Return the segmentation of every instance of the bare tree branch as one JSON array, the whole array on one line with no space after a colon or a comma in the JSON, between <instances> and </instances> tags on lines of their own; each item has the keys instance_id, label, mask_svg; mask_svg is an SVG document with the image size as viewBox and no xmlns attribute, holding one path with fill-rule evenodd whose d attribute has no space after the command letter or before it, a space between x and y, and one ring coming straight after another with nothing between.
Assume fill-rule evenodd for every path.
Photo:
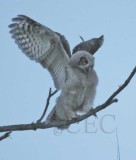
<instances>
[{"instance_id":1,"label":"bare tree branch","mask_svg":"<svg viewBox=\"0 0 136 160\"><path fill-rule=\"evenodd\" d=\"M7 132L1 136L0 137L0 141L1 141L9 137L12 131L9 131Z\"/></svg>"},{"instance_id":2,"label":"bare tree branch","mask_svg":"<svg viewBox=\"0 0 136 160\"><path fill-rule=\"evenodd\" d=\"M37 123L40 123L43 119L47 111L51 97L56 94L58 90L55 90L53 93L50 87L48 97L46 103L45 108L42 115L37 121Z\"/></svg>"},{"instance_id":3,"label":"bare tree branch","mask_svg":"<svg viewBox=\"0 0 136 160\"><path fill-rule=\"evenodd\" d=\"M91 116L104 109L113 103L118 102L118 101L115 97L128 85L134 75L135 75L136 71L136 67L135 67L124 83L106 100L106 102L101 105L97 106L95 109L91 110L86 114L78 117L70 121L64 122L58 122L60 123L55 122L53 123L47 124L44 122L40 122L42 121L38 122L29 124L21 124L15 125L1 126L0 128L0 132L14 131L31 130L41 129L45 129L49 128L62 126L75 123L79 122ZM46 111L45 112L46 114Z\"/></svg>"}]
</instances>

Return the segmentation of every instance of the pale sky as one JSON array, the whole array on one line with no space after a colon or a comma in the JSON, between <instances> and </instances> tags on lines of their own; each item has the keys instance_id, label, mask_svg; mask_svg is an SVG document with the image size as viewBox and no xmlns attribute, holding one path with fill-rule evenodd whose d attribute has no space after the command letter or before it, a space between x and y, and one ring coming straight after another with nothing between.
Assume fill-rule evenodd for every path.
<instances>
[{"instance_id":1,"label":"pale sky","mask_svg":"<svg viewBox=\"0 0 136 160\"><path fill-rule=\"evenodd\" d=\"M59 32L64 35L70 43L71 49L77 44L81 42L79 34L87 40L94 37L98 37L103 34L105 39L104 43L95 56L95 69L99 78L99 82L94 107L104 102L126 79L136 64L136 0L102 0L104 1L96 0L55 0L11 0L0 0L0 37L1 41L0 64L0 126L13 124L30 123L37 120L40 116L44 108L48 91L50 87L54 88L52 80L49 73L38 64L28 59L20 50L14 42L10 35L8 26L11 22L11 19L19 14L24 14L49 27L53 30ZM98 119L91 117L84 121L77 124L73 124L68 131L61 132L53 128L51 129L32 131L21 131L13 132L10 137L0 142L0 160L52 160L56 159L73 160L77 159L80 160L88 159L95 160L117 160L117 142L115 129L118 128L118 135L121 158L123 160L135 160L136 146L136 100L136 75L124 91L117 96L119 102L110 106L106 109L98 113ZM56 95L51 101L48 112L51 110L55 103Z\"/></svg>"}]
</instances>

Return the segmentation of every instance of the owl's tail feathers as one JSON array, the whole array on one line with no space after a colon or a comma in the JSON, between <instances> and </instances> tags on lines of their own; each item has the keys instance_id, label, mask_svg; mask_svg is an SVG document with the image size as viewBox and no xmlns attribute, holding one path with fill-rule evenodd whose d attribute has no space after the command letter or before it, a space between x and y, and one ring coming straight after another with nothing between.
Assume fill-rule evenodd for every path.
<instances>
[{"instance_id":1,"label":"owl's tail feathers","mask_svg":"<svg viewBox=\"0 0 136 160\"><path fill-rule=\"evenodd\" d=\"M58 119L56 114L56 110L55 107L54 107L47 117L45 122L46 124L58 121L57 119Z\"/></svg>"},{"instance_id":2,"label":"owl's tail feathers","mask_svg":"<svg viewBox=\"0 0 136 160\"><path fill-rule=\"evenodd\" d=\"M56 113L56 108L54 107L47 117L45 123L47 124L57 122L59 125L59 121L61 123L63 120L58 117ZM68 129L70 125L63 125L65 126L56 127L59 129L64 130L64 129Z\"/></svg>"}]
</instances>

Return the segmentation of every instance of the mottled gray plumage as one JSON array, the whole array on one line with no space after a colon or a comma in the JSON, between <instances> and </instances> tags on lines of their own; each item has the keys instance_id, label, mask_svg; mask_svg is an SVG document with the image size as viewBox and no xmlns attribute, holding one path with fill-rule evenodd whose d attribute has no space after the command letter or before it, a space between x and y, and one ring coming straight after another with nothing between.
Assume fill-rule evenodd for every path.
<instances>
[{"instance_id":1,"label":"mottled gray plumage","mask_svg":"<svg viewBox=\"0 0 136 160\"><path fill-rule=\"evenodd\" d=\"M12 38L14 38L18 46L23 52L27 56L32 60L36 60L35 61L40 63L44 68L47 68L51 75L54 81L55 87L60 90L62 84L65 82L66 72L66 68L70 55L69 51L70 51L68 43L64 36L53 31L47 27L35 21L28 17L23 15L19 15L18 17L11 19L14 23L8 26L11 28L10 34L11 33L12 34ZM68 47L63 47L66 45Z\"/></svg>"},{"instance_id":2,"label":"mottled gray plumage","mask_svg":"<svg viewBox=\"0 0 136 160\"><path fill-rule=\"evenodd\" d=\"M73 50L72 54L76 53L78 51L83 50L88 52L92 54L94 54L102 45L104 40L104 36L103 35L98 38L94 38L87 41L84 41L80 43L76 46L75 47Z\"/></svg>"},{"instance_id":3,"label":"mottled gray plumage","mask_svg":"<svg viewBox=\"0 0 136 160\"><path fill-rule=\"evenodd\" d=\"M59 33L53 31L47 27L24 15L19 15L11 20L15 22L8 26L11 28L10 34L11 33L12 34L12 38L14 38L18 46L23 52L27 56L32 60L36 60L35 61L40 63L44 68L47 68L51 75L54 81L55 87L59 90L64 82L65 82L66 78L66 68L68 60L71 56L71 54L69 44L65 37ZM80 50L84 50L89 52L90 53L94 54L95 50L96 52L102 44L103 40L103 36L102 35L99 39L95 38L91 40L82 42L74 48L73 53ZM94 50L91 53L90 50Z\"/></svg>"},{"instance_id":4,"label":"mottled gray plumage","mask_svg":"<svg viewBox=\"0 0 136 160\"><path fill-rule=\"evenodd\" d=\"M79 112L83 113L87 113L92 107L96 92L96 87L98 82L98 78L96 73L94 69L93 70L94 62L94 58L92 55L85 51L78 51L73 55L69 61L67 68L68 76L68 78L63 86L62 85L61 93L56 102L56 105L51 112L47 118L46 123L48 123L56 121L67 121L77 117ZM67 126L62 126L61 129L69 127Z\"/></svg>"},{"instance_id":5,"label":"mottled gray plumage","mask_svg":"<svg viewBox=\"0 0 136 160\"><path fill-rule=\"evenodd\" d=\"M57 99L55 106L47 118L46 123L49 123L55 121L66 121L71 119L77 117L77 112L82 112L87 113L91 109L95 95L96 91L96 87L98 82L98 79L96 73L93 68L94 64L94 57L91 55L101 46L95 43L99 41L94 40L83 42L74 49L75 54L71 55L69 44L65 37L59 33L53 31L47 27L35 21L28 17L23 15L19 15L18 17L12 19L13 23L9 26L11 29L10 33L12 34L12 38L14 38L18 46L22 51L27 56L31 59L39 63L48 70L52 77L56 88L62 91L60 95ZM90 53L90 47L94 51ZM102 41L103 37L101 37L101 44L102 46ZM63 126L66 128L69 126Z\"/></svg>"}]
</instances>

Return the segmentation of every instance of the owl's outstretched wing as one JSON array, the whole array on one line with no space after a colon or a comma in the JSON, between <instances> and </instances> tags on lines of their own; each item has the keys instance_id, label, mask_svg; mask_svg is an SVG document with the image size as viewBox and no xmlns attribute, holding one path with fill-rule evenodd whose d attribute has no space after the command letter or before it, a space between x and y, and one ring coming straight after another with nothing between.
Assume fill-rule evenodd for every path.
<instances>
[{"instance_id":1,"label":"owl's outstretched wing","mask_svg":"<svg viewBox=\"0 0 136 160\"><path fill-rule=\"evenodd\" d=\"M17 17L12 19L13 23L9 26L11 29L10 33L12 34L12 38L14 38L18 46L26 56L28 56L30 59L40 63L44 68L47 68L51 75L54 81L55 87L58 89L60 89L65 80L66 76L66 69L68 62L69 57L71 56L69 44L68 43L64 36L58 33L53 31L47 27L37 22L26 16L22 15L18 15Z\"/></svg>"},{"instance_id":2,"label":"owl's outstretched wing","mask_svg":"<svg viewBox=\"0 0 136 160\"><path fill-rule=\"evenodd\" d=\"M104 40L104 36L103 35L98 38L95 38L85 41L84 40L81 36L80 38L81 38L83 42L79 43L78 45L74 47L73 52L72 54L76 53L75 52L83 50L88 52L92 54L92 55L96 53L95 52L103 45Z\"/></svg>"}]
</instances>

